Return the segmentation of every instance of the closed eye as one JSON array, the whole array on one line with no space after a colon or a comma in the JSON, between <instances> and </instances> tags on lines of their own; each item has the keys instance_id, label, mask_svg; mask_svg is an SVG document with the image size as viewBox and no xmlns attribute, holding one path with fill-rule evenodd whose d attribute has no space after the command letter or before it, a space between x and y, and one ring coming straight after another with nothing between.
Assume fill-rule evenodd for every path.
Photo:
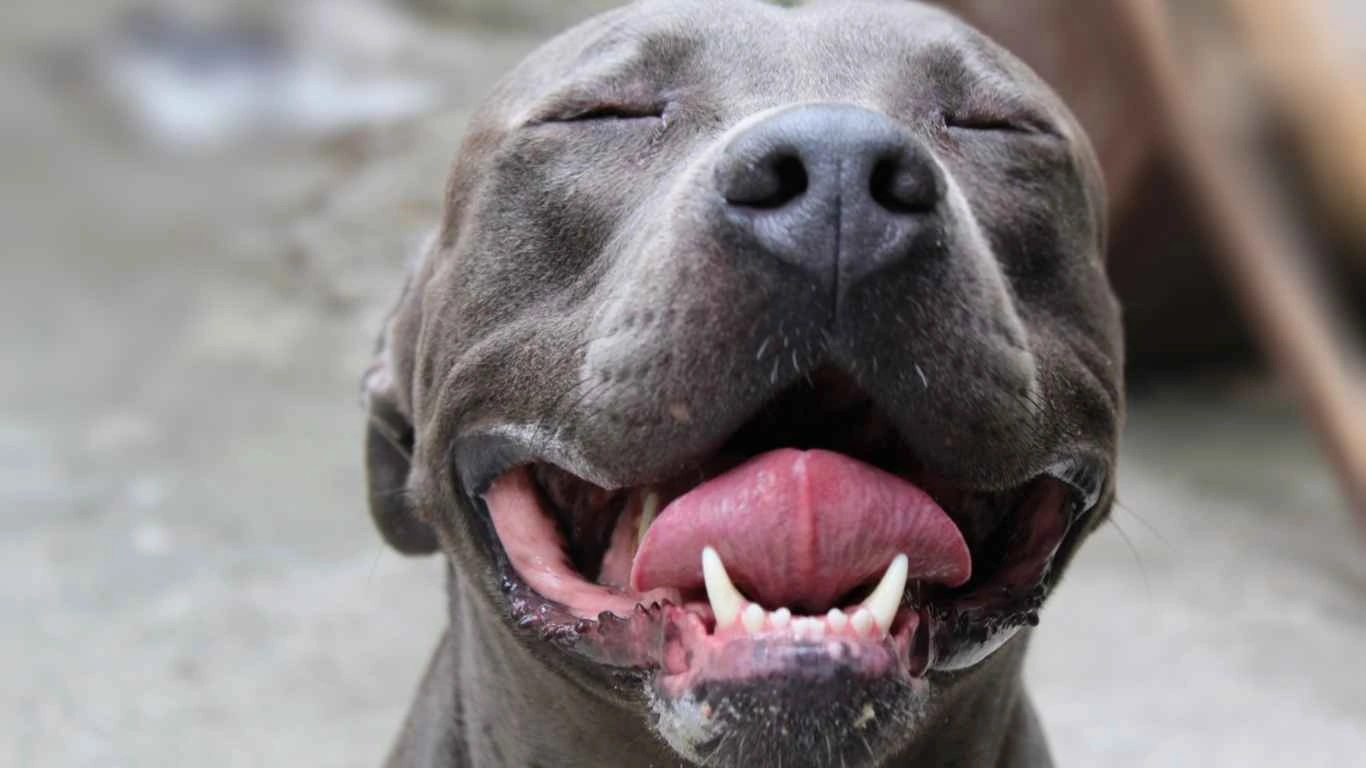
<instances>
[{"instance_id":1,"label":"closed eye","mask_svg":"<svg viewBox=\"0 0 1366 768\"><path fill-rule=\"evenodd\" d=\"M568 110L563 113L546 118L543 122L559 122L563 123L605 121L625 121L632 120L663 119L666 108L666 104L643 104L639 105L610 103L590 105L575 109Z\"/></svg>"},{"instance_id":2,"label":"closed eye","mask_svg":"<svg viewBox=\"0 0 1366 768\"><path fill-rule=\"evenodd\" d=\"M1058 137L1060 134L1050 125L1044 121L1029 117L1015 118L1005 118L989 116L971 116L945 115L945 126L950 129L985 132L1012 133Z\"/></svg>"}]
</instances>

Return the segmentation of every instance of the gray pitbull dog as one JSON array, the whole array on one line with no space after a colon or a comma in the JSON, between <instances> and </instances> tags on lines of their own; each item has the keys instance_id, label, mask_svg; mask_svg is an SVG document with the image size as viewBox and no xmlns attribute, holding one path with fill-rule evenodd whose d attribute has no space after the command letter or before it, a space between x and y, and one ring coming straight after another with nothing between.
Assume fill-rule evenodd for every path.
<instances>
[{"instance_id":1,"label":"gray pitbull dog","mask_svg":"<svg viewBox=\"0 0 1366 768\"><path fill-rule=\"evenodd\" d=\"M750 0L641 1L581 25L540 49L501 83L474 120L451 174L440 235L414 268L365 383L370 420L367 455L372 515L389 543L410 554L444 551L449 561L449 623L391 759L392 766L1043 766L1051 760L1020 677L1029 626L1077 546L1108 512L1123 397L1119 314L1104 272L1103 186L1091 148L1062 102L1019 61L949 14L905 0L830 2L789 9Z\"/></svg>"}]
</instances>

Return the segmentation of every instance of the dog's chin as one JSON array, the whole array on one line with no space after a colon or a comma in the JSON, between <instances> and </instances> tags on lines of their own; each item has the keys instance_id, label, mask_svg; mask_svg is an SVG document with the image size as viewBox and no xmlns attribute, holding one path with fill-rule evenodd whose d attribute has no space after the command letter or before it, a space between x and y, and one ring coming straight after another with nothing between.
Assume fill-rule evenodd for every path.
<instances>
[{"instance_id":1,"label":"dog's chin","mask_svg":"<svg viewBox=\"0 0 1366 768\"><path fill-rule=\"evenodd\" d=\"M594 668L639 679L646 689L660 735L681 755L701 763L738 765L867 764L907 743L953 672L981 663L1023 627L1033 625L1058 568L1082 536L1105 483L1101 466L1083 461L1053 466L1015 487L991 489L960 487L916 462L875 406L857 393L808 384L779 396L708 456L686 458L685 470L667 477L640 477L606 488L587 481L560 457L536 456L530 442L477 443L478 457L457 447L456 461L492 561L499 572L509 618L530 642L550 643Z\"/></svg>"},{"instance_id":2,"label":"dog's chin","mask_svg":"<svg viewBox=\"0 0 1366 768\"><path fill-rule=\"evenodd\" d=\"M743 681L719 681L700 684L675 697L660 697L655 703L658 733L680 754L696 764L745 766L872 765L915 740L927 718L932 685L922 680L910 685L887 676L868 677L849 665L831 663L829 657L819 653L805 663L784 673ZM786 649L799 659L806 654Z\"/></svg>"}]
</instances>

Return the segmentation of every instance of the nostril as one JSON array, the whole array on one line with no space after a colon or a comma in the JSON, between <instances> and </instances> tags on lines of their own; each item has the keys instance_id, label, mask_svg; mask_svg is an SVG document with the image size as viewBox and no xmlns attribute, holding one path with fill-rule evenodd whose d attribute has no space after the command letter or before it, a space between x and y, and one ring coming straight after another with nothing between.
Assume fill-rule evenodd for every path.
<instances>
[{"instance_id":1,"label":"nostril","mask_svg":"<svg viewBox=\"0 0 1366 768\"><path fill-rule=\"evenodd\" d=\"M871 175L869 192L874 201L883 208L894 213L908 214L929 212L934 208L938 198L937 182L933 172L908 158L902 152L882 157L875 165Z\"/></svg>"},{"instance_id":2,"label":"nostril","mask_svg":"<svg viewBox=\"0 0 1366 768\"><path fill-rule=\"evenodd\" d=\"M744 170L727 191L726 198L728 203L759 208L780 208L800 197L808 190L809 180L805 165L800 156L793 153L775 153L766 157Z\"/></svg>"},{"instance_id":3,"label":"nostril","mask_svg":"<svg viewBox=\"0 0 1366 768\"><path fill-rule=\"evenodd\" d=\"M800 158L794 155L785 155L776 159L773 164L773 172L778 181L778 190L773 199L775 205L782 205L804 194L807 190L809 181L805 165Z\"/></svg>"}]
</instances>

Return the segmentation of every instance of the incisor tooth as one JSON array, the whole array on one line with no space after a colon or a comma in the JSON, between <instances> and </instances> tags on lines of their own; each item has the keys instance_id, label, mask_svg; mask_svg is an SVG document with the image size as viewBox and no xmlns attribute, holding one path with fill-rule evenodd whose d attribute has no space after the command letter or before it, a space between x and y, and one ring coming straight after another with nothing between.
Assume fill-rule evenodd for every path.
<instances>
[{"instance_id":1,"label":"incisor tooth","mask_svg":"<svg viewBox=\"0 0 1366 768\"><path fill-rule=\"evenodd\" d=\"M757 634L762 630L767 613L759 604L750 603L744 609L741 615L741 619L746 630L751 634Z\"/></svg>"},{"instance_id":2,"label":"incisor tooth","mask_svg":"<svg viewBox=\"0 0 1366 768\"><path fill-rule=\"evenodd\" d=\"M839 608L831 608L827 615L826 620L832 630L839 632L843 631L847 627L849 619L847 615Z\"/></svg>"},{"instance_id":3,"label":"incisor tooth","mask_svg":"<svg viewBox=\"0 0 1366 768\"><path fill-rule=\"evenodd\" d=\"M879 627L884 633L889 632L901 603L906 586L908 574L908 557L900 553L892 561L880 582L873 592L862 604L872 615Z\"/></svg>"},{"instance_id":4,"label":"incisor tooth","mask_svg":"<svg viewBox=\"0 0 1366 768\"><path fill-rule=\"evenodd\" d=\"M712 547L708 546L702 551L702 567L705 587L710 605L716 620L717 629L729 628L736 621L743 607L744 599L730 579L718 554Z\"/></svg>"},{"instance_id":5,"label":"incisor tooth","mask_svg":"<svg viewBox=\"0 0 1366 768\"><path fill-rule=\"evenodd\" d=\"M772 626L776 629L783 629L787 627L791 621L792 617L790 609L786 608L780 608L770 614Z\"/></svg>"},{"instance_id":6,"label":"incisor tooth","mask_svg":"<svg viewBox=\"0 0 1366 768\"><path fill-rule=\"evenodd\" d=\"M867 635L876 623L870 611L865 608L860 608L853 613L850 621L852 627L856 634L861 635Z\"/></svg>"},{"instance_id":7,"label":"incisor tooth","mask_svg":"<svg viewBox=\"0 0 1366 768\"><path fill-rule=\"evenodd\" d=\"M819 619L812 619L808 629L808 635L809 639L818 641L824 638L826 630L826 625Z\"/></svg>"},{"instance_id":8,"label":"incisor tooth","mask_svg":"<svg viewBox=\"0 0 1366 768\"><path fill-rule=\"evenodd\" d=\"M799 639L804 639L810 641L817 641L823 639L825 626L821 619L810 617L803 617L793 620L793 633Z\"/></svg>"}]
</instances>

